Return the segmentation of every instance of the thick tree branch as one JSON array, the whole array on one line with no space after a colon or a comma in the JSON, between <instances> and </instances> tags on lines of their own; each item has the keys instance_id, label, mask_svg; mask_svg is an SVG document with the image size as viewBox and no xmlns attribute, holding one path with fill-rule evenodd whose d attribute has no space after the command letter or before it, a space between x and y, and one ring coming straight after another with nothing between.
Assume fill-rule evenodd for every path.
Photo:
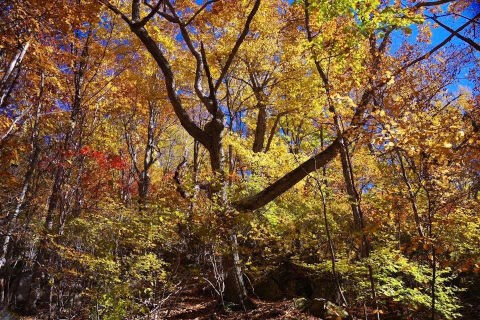
<instances>
[{"instance_id":1,"label":"thick tree branch","mask_svg":"<svg viewBox=\"0 0 480 320\"><path fill-rule=\"evenodd\" d=\"M129 25L132 31L141 41L152 56L163 73L166 90L170 101L173 107L174 111L182 126L191 136L197 140L208 149L211 149L211 142L209 136L200 128L194 122L183 107L181 100L176 90L174 76L168 61L154 40L150 36L147 30L143 26L136 24L134 19L139 19L139 14L136 6L140 4L136 0L132 5L132 16L134 21L132 21L116 7L107 0L98 0L113 12L121 16L124 21Z\"/></svg>"},{"instance_id":2,"label":"thick tree branch","mask_svg":"<svg viewBox=\"0 0 480 320\"><path fill-rule=\"evenodd\" d=\"M262 191L252 196L233 203L233 206L240 211L244 211L255 210L267 204L282 194L287 191L304 178L310 173L324 166L335 158L339 152L341 146L340 139L337 138L324 150L303 163L266 188Z\"/></svg>"},{"instance_id":3,"label":"thick tree branch","mask_svg":"<svg viewBox=\"0 0 480 320\"><path fill-rule=\"evenodd\" d=\"M155 60L157 64L160 68L164 76L164 81L169 99L173 107L175 113L179 119L181 124L190 135L201 143L208 149L210 149L210 140L203 130L198 127L190 117L183 107L181 100L176 91L174 77L170 64L158 46L148 33L144 27L136 27L135 25L131 25L131 29L142 42Z\"/></svg>"},{"instance_id":4,"label":"thick tree branch","mask_svg":"<svg viewBox=\"0 0 480 320\"><path fill-rule=\"evenodd\" d=\"M204 68L210 92L209 98L213 101L211 102L215 104L214 106L216 110L213 114L215 116L218 109L219 109L215 95L213 79L211 73L207 60L206 54L203 43L202 41L200 44L200 51Z\"/></svg>"},{"instance_id":5,"label":"thick tree branch","mask_svg":"<svg viewBox=\"0 0 480 320\"><path fill-rule=\"evenodd\" d=\"M273 140L273 138L276 132L280 118L284 115L288 113L288 112L285 111L278 114L277 115L275 119L274 123L270 131L270 132L265 149L265 153L269 151L270 149L271 144Z\"/></svg>"},{"instance_id":6,"label":"thick tree branch","mask_svg":"<svg viewBox=\"0 0 480 320\"><path fill-rule=\"evenodd\" d=\"M138 22L134 23L139 27L142 27L146 25L151 18L153 18L154 15L159 12L160 7L163 2L163 0L158 0L157 4L155 6L151 6L151 10L149 14L143 18Z\"/></svg>"},{"instance_id":7,"label":"thick tree branch","mask_svg":"<svg viewBox=\"0 0 480 320\"><path fill-rule=\"evenodd\" d=\"M373 89L368 89L363 94L358 105L358 107L351 121L350 128L343 132L341 137L338 137L325 149L300 165L258 193L254 195L237 201L232 204L234 208L240 211L256 210L267 204L290 189L308 175L329 163L338 155L342 144L342 138L347 139L353 135L358 127L361 126L363 115L371 98L373 93Z\"/></svg>"},{"instance_id":8,"label":"thick tree branch","mask_svg":"<svg viewBox=\"0 0 480 320\"><path fill-rule=\"evenodd\" d=\"M107 0L99 0L99 2L103 4L110 10L114 13L120 16L128 25L132 25L133 23L127 15L126 15L115 6L112 4Z\"/></svg>"}]
</instances>

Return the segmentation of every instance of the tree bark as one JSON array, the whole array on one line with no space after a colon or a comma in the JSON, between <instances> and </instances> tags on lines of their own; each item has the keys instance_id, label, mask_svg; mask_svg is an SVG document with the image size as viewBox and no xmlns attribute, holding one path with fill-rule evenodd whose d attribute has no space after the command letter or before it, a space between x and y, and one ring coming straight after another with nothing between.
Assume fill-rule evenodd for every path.
<instances>
[{"instance_id":1,"label":"tree bark","mask_svg":"<svg viewBox=\"0 0 480 320\"><path fill-rule=\"evenodd\" d=\"M260 192L252 196L233 203L233 206L240 211L244 211L255 210L262 207L282 194L291 188L304 178L310 173L315 171L331 161L336 157L340 149L340 140L337 138L323 151L312 157L270 185Z\"/></svg>"},{"instance_id":2,"label":"tree bark","mask_svg":"<svg viewBox=\"0 0 480 320\"><path fill-rule=\"evenodd\" d=\"M414 216L414 219L418 233L421 238L424 238L424 233L422 224L419 211L417 206L415 193L414 193L404 165L403 158L399 151L397 151L397 155L399 160L402 177L407 187L408 194L408 198L411 205Z\"/></svg>"},{"instance_id":3,"label":"tree bark","mask_svg":"<svg viewBox=\"0 0 480 320\"><path fill-rule=\"evenodd\" d=\"M14 212L6 217L6 221L7 225L6 229L6 233L1 246L0 261L0 271L3 275L4 268L6 267L8 250L12 235L11 233L15 225L16 221L22 210L25 203L26 196L35 173L40 153L39 135L40 129L40 115L42 108L42 102L44 86L44 76L43 72L41 76L40 91L37 106L35 113L35 118L31 138L32 150L29 159L28 167L24 177L22 189L17 202ZM0 303L4 303L4 290L5 278L0 278Z\"/></svg>"},{"instance_id":4,"label":"tree bark","mask_svg":"<svg viewBox=\"0 0 480 320\"><path fill-rule=\"evenodd\" d=\"M256 124L254 140L252 151L256 153L261 152L262 152L264 147L264 143L266 130L267 118L266 106L262 103L258 103L258 114Z\"/></svg>"},{"instance_id":5,"label":"tree bark","mask_svg":"<svg viewBox=\"0 0 480 320\"><path fill-rule=\"evenodd\" d=\"M23 45L18 48L16 53L10 62L8 67L3 76L0 82L0 106L3 106L4 102L8 95L11 90L9 88L12 82L11 80L12 76L14 70L19 67L30 45L30 41L28 41Z\"/></svg>"}]
</instances>

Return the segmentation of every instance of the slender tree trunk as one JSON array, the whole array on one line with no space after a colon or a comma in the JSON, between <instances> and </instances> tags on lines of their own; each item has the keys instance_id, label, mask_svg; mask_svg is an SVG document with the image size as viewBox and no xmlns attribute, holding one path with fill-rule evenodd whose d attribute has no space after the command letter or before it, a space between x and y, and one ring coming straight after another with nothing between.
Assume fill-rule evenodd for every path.
<instances>
[{"instance_id":1,"label":"slender tree trunk","mask_svg":"<svg viewBox=\"0 0 480 320\"><path fill-rule=\"evenodd\" d=\"M22 210L24 205L27 193L30 187L31 182L35 172L40 152L39 136L40 126L40 115L42 108L42 101L44 89L44 74L42 73L41 77L40 90L35 116L31 139L32 150L29 159L28 167L25 175L21 192L18 198L17 204L13 213L6 217L7 224L6 233L1 246L0 259L0 272L3 272L6 267L7 257L9 246L11 239L11 234L15 225L16 221ZM0 303L4 303L4 289L5 279L3 276L0 280Z\"/></svg>"},{"instance_id":2,"label":"slender tree trunk","mask_svg":"<svg viewBox=\"0 0 480 320\"><path fill-rule=\"evenodd\" d=\"M155 106L153 102L149 102L149 114L147 134L147 140L144 152L143 168L140 174L139 181L139 193L141 206L145 206L150 187L150 167L155 163L156 159L154 156L155 146L154 144L155 140L155 131L157 123L156 116L157 118L157 112L155 112Z\"/></svg>"},{"instance_id":3,"label":"slender tree trunk","mask_svg":"<svg viewBox=\"0 0 480 320\"><path fill-rule=\"evenodd\" d=\"M242 265L239 251L239 247L236 232L231 230L231 235L229 236L230 248L231 251L226 255L222 257L223 267L225 274L225 286L224 299L225 301L234 303L240 306L244 311L252 307L247 299L247 293L243 277Z\"/></svg>"},{"instance_id":4,"label":"slender tree trunk","mask_svg":"<svg viewBox=\"0 0 480 320\"><path fill-rule=\"evenodd\" d=\"M344 140L342 139L343 143L342 143L340 151L342 166L342 170L346 186L347 192L351 202L351 207L354 218L354 231L361 237L360 242L360 258L368 258L370 254L370 243L364 231L365 225L362 210L361 212L360 199L354 183L354 177L353 168L348 150ZM379 308L375 285L372 266L368 263L367 267L372 299L375 306L377 320L380 320Z\"/></svg>"},{"instance_id":5,"label":"slender tree trunk","mask_svg":"<svg viewBox=\"0 0 480 320\"><path fill-rule=\"evenodd\" d=\"M42 295L42 289L47 281L48 276L46 268L49 264L50 255L48 251L49 241L49 236L53 233L55 216L55 211L61 199L61 191L65 177L65 171L63 167L58 167L55 174L53 187L52 188L52 192L49 198L46 218L45 218L43 234L38 244L36 262L33 268L31 286L26 308L26 312L33 314L37 313L37 304Z\"/></svg>"},{"instance_id":6,"label":"slender tree trunk","mask_svg":"<svg viewBox=\"0 0 480 320\"><path fill-rule=\"evenodd\" d=\"M277 131L278 126L280 119L284 114L285 116L285 112L281 112L283 113L278 114L270 131L269 136L267 140L267 143L265 148L265 152L267 152L270 150L273 139Z\"/></svg>"},{"instance_id":7,"label":"slender tree trunk","mask_svg":"<svg viewBox=\"0 0 480 320\"><path fill-rule=\"evenodd\" d=\"M434 203L432 197L432 193L434 189L431 185L429 171L427 162L425 166L425 171L427 178L427 185L430 185L430 188L425 188L427 194L428 204L428 226L427 230L430 243L431 247L431 267L432 271L431 286L431 320L435 320L436 308L436 291L437 263L436 250L435 246L433 229L434 209Z\"/></svg>"},{"instance_id":8,"label":"slender tree trunk","mask_svg":"<svg viewBox=\"0 0 480 320\"><path fill-rule=\"evenodd\" d=\"M15 55L12 59L0 82L0 106L3 106L4 102L8 95L11 91L11 85L13 84L12 77L14 70L19 67L27 51L31 41L27 41L24 45L22 45L17 49L17 53Z\"/></svg>"},{"instance_id":9,"label":"slender tree trunk","mask_svg":"<svg viewBox=\"0 0 480 320\"><path fill-rule=\"evenodd\" d=\"M48 270L45 269L47 265L53 265L50 260L54 259L48 249L51 235L55 234L59 235L63 230L66 221L69 208L60 206L66 197L64 188L72 173L72 168L64 166L64 163L58 163L55 173L51 194L48 200L47 211L44 224L43 232L37 248L37 253L36 262L33 270L30 293L27 304L27 311L31 313L35 313L37 308L37 303L44 292L42 290L48 288L50 291L50 284ZM60 149L58 159L63 162L66 161L66 156L71 152L77 153L82 145L83 121L84 114L82 110L82 89L85 78L85 72L88 63L87 58L89 53L89 49L91 30L89 30L83 47L73 76L74 86L74 93L71 106L70 125L68 128ZM59 207L60 211L56 217L55 213ZM78 53L75 48L73 53Z\"/></svg>"},{"instance_id":10,"label":"slender tree trunk","mask_svg":"<svg viewBox=\"0 0 480 320\"><path fill-rule=\"evenodd\" d=\"M363 234L364 225L363 216L359 205L356 191L350 170L348 150L343 139L342 140L340 151L341 160L343 177L344 177L345 186L349 200L350 206L353 214L354 222L354 231L358 233L358 234ZM362 236L360 251L361 257L367 257L367 252L366 247L363 240L363 235Z\"/></svg>"},{"instance_id":11,"label":"slender tree trunk","mask_svg":"<svg viewBox=\"0 0 480 320\"><path fill-rule=\"evenodd\" d=\"M322 210L327 238L330 255L331 263L332 273L336 287L337 287L337 291L341 299L341 301L344 306L348 306L348 303L344 295L342 287L340 283L336 269L336 258L333 240L331 236L330 225L328 219L328 213L326 197L322 188L322 185L326 187L327 186L326 173L326 166L322 167L323 180L321 184L319 180L316 176L315 180L317 184L317 188L320 192L322 203ZM321 147L323 150L324 146L323 127L320 128L321 134Z\"/></svg>"},{"instance_id":12,"label":"slender tree trunk","mask_svg":"<svg viewBox=\"0 0 480 320\"><path fill-rule=\"evenodd\" d=\"M416 201L416 197L409 179L408 178L404 164L402 155L401 155L399 151L397 149L397 155L399 160L402 177L407 187L408 194L408 198L411 205L418 234L421 238L424 238L424 233L419 212Z\"/></svg>"},{"instance_id":13,"label":"slender tree trunk","mask_svg":"<svg viewBox=\"0 0 480 320\"><path fill-rule=\"evenodd\" d=\"M434 245L432 243L432 250L431 248L432 254L432 270L431 291L431 310L432 308L431 319L435 320L436 306L436 292L435 288L436 284L436 273L437 269L436 265L437 261L436 256L436 250Z\"/></svg>"},{"instance_id":14,"label":"slender tree trunk","mask_svg":"<svg viewBox=\"0 0 480 320\"><path fill-rule=\"evenodd\" d=\"M324 85L329 111L334 114L334 123L337 135L342 166L342 171L344 178L346 189L350 202L354 220L354 232L360 236L360 258L365 258L369 256L370 252L370 244L368 239L364 232L365 225L360 203L360 198L355 186L353 168L343 130L340 124L340 120L331 97L331 89L328 76L328 70L326 74L317 58L315 50L313 50L314 60L315 66ZM310 28L310 22L309 1L305 0L304 8L305 20L305 25L308 42L313 42L313 35ZM379 312L372 267L369 263L368 268L369 278L371 286L371 292L373 301L377 310L376 317L380 320L380 316ZM362 96L362 103L366 103L365 98L369 100L370 94Z\"/></svg>"},{"instance_id":15,"label":"slender tree trunk","mask_svg":"<svg viewBox=\"0 0 480 320\"><path fill-rule=\"evenodd\" d=\"M344 306L348 306L348 303L344 295L343 290L340 283L336 269L336 258L334 246L333 241L331 236L330 225L328 219L328 214L326 198L324 193L322 189L322 185L317 181L317 177L315 179L317 183L317 187L321 196L322 204L322 212L324 221L326 236L327 234L328 250L329 248L331 266L332 274L337 290L337 292L340 298L341 302ZM323 185L326 185L325 180Z\"/></svg>"}]
</instances>

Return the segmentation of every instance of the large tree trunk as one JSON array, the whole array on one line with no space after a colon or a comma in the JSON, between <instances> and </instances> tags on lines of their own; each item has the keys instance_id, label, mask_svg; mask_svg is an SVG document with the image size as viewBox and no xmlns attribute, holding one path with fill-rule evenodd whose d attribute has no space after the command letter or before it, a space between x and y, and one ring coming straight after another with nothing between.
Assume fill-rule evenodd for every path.
<instances>
[{"instance_id":1,"label":"large tree trunk","mask_svg":"<svg viewBox=\"0 0 480 320\"><path fill-rule=\"evenodd\" d=\"M263 151L264 145L265 135L266 131L267 117L266 107L263 103L259 103L258 106L258 113L254 139L253 148L253 152L257 153Z\"/></svg>"},{"instance_id":2,"label":"large tree trunk","mask_svg":"<svg viewBox=\"0 0 480 320\"><path fill-rule=\"evenodd\" d=\"M216 207L219 208L217 214L220 218L219 221L227 226L229 246L231 251L221 259L223 264L223 269L225 273L225 291L223 295L224 302L231 302L235 304L240 305L242 309L250 308L252 305L248 303L247 294L244 282L241 262L238 245L237 236L235 231L236 227L231 225L230 220L229 213L233 211L228 198L229 181L225 172L226 164L223 143L223 129L224 131L223 119L213 119L209 124L207 128L210 135L213 138L211 144L212 148L209 149L211 166L214 173L217 179L216 183L219 188L215 188L218 196L213 198L217 203ZM233 169L232 163L229 163L229 171ZM229 162L233 161L230 157Z\"/></svg>"},{"instance_id":3,"label":"large tree trunk","mask_svg":"<svg viewBox=\"0 0 480 320\"><path fill-rule=\"evenodd\" d=\"M231 253L223 257L222 261L224 263L223 267L225 274L225 291L223 297L224 301L233 303L245 310L251 309L255 307L254 303L248 297L244 279L243 278L242 264L239 252L239 247L236 233L234 231L229 238L231 249Z\"/></svg>"}]
</instances>

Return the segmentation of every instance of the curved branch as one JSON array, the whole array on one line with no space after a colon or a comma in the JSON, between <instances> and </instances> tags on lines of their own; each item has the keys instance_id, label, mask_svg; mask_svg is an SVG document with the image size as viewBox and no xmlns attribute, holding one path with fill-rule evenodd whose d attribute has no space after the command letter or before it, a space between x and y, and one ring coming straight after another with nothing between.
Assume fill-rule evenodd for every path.
<instances>
[{"instance_id":1,"label":"curved branch","mask_svg":"<svg viewBox=\"0 0 480 320\"><path fill-rule=\"evenodd\" d=\"M134 25L130 25L131 29L142 42L154 59L164 75L164 81L167 93L175 113L179 119L182 126L192 137L196 139L209 150L210 148L210 139L201 128L199 128L191 118L183 107L181 100L176 91L174 77L170 64L158 46L148 33L144 27L137 27Z\"/></svg>"},{"instance_id":2,"label":"curved branch","mask_svg":"<svg viewBox=\"0 0 480 320\"><path fill-rule=\"evenodd\" d=\"M153 18L154 15L159 12L160 7L163 2L163 0L158 0L157 4L154 6L149 6L151 9L150 13L139 21L135 23L140 27L142 27L146 25L151 18Z\"/></svg>"},{"instance_id":3,"label":"curved branch","mask_svg":"<svg viewBox=\"0 0 480 320\"><path fill-rule=\"evenodd\" d=\"M132 25L133 23L127 15L126 15L115 6L112 4L107 0L99 0L99 2L103 4L110 10L114 13L120 16L128 25Z\"/></svg>"},{"instance_id":4,"label":"curved branch","mask_svg":"<svg viewBox=\"0 0 480 320\"><path fill-rule=\"evenodd\" d=\"M213 108L211 103L207 97L203 92L203 89L201 84L202 76L202 71L204 68L204 60L199 51L195 47L189 33L186 28L186 25L177 14L173 6L169 1L165 1L170 10L174 18L180 29L181 34L189 50L194 57L196 62L196 67L194 85L195 93L206 107L211 114L214 114L216 110Z\"/></svg>"},{"instance_id":5,"label":"curved branch","mask_svg":"<svg viewBox=\"0 0 480 320\"><path fill-rule=\"evenodd\" d=\"M249 31L251 23L255 15L259 8L261 0L256 0L254 5L248 16L244 27L233 48L228 57L226 62L221 71L221 73L215 85L215 91L217 91L221 84L237 53L241 45L245 39Z\"/></svg>"}]
</instances>

